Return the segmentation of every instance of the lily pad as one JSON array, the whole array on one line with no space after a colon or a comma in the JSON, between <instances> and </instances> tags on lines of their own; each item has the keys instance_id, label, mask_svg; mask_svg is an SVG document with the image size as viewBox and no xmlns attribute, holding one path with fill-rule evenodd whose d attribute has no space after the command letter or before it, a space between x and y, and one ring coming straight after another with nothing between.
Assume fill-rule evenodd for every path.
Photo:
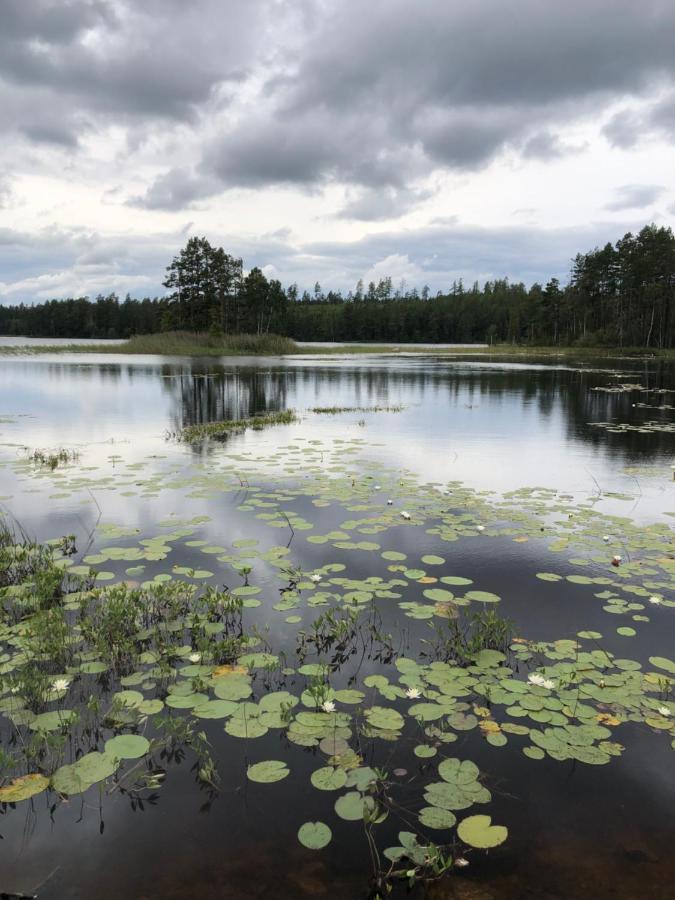
<instances>
[{"instance_id":1,"label":"lily pad","mask_svg":"<svg viewBox=\"0 0 675 900\"><path fill-rule=\"evenodd\" d=\"M504 842L508 835L507 827L491 824L491 817L486 815L475 815L462 820L457 828L457 834L462 841L470 846L481 849L488 849L498 846Z\"/></svg>"},{"instance_id":2,"label":"lily pad","mask_svg":"<svg viewBox=\"0 0 675 900\"><path fill-rule=\"evenodd\" d=\"M49 783L49 779L43 775L38 773L32 773L14 779L8 784L0 788L0 802L5 803L13 803L28 799L40 793L45 790Z\"/></svg>"},{"instance_id":3,"label":"lily pad","mask_svg":"<svg viewBox=\"0 0 675 900\"><path fill-rule=\"evenodd\" d=\"M247 776L249 780L259 783L272 783L282 780L288 776L290 772L285 762L277 760L270 760L250 765L247 770Z\"/></svg>"},{"instance_id":4,"label":"lily pad","mask_svg":"<svg viewBox=\"0 0 675 900\"><path fill-rule=\"evenodd\" d=\"M332 833L330 828L323 822L318 821L316 822L307 822L302 825L298 832L298 839L300 843L308 849L315 850L322 849L328 845L332 838Z\"/></svg>"},{"instance_id":5,"label":"lily pad","mask_svg":"<svg viewBox=\"0 0 675 900\"><path fill-rule=\"evenodd\" d=\"M148 739L141 735L127 734L120 734L106 741L105 747L105 751L108 755L122 759L136 759L145 755L148 751L150 747L150 743Z\"/></svg>"}]
</instances>

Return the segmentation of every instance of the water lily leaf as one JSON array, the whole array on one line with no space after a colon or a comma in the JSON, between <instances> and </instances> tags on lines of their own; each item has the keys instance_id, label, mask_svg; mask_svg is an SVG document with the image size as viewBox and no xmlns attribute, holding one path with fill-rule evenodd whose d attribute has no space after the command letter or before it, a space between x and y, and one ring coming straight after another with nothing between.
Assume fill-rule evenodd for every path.
<instances>
[{"instance_id":1,"label":"water lily leaf","mask_svg":"<svg viewBox=\"0 0 675 900\"><path fill-rule=\"evenodd\" d=\"M414 749L415 755L419 758L430 758L434 757L437 753L436 748L432 746L421 744L423 745L417 745Z\"/></svg>"},{"instance_id":2,"label":"water lily leaf","mask_svg":"<svg viewBox=\"0 0 675 900\"><path fill-rule=\"evenodd\" d=\"M372 768L365 766L360 766L357 762L357 767L351 768L347 776L346 786L351 787L355 787L358 791L365 792L377 779L377 774Z\"/></svg>"},{"instance_id":3,"label":"water lily leaf","mask_svg":"<svg viewBox=\"0 0 675 900\"><path fill-rule=\"evenodd\" d=\"M72 720L77 714L71 710L55 710L57 711L46 712L36 716L29 724L30 728L35 731L54 731L68 726Z\"/></svg>"},{"instance_id":4,"label":"water lily leaf","mask_svg":"<svg viewBox=\"0 0 675 900\"><path fill-rule=\"evenodd\" d=\"M481 849L486 849L498 846L504 842L508 835L507 827L491 824L491 817L486 815L475 815L462 820L457 827L457 832L460 839L470 846Z\"/></svg>"},{"instance_id":5,"label":"water lily leaf","mask_svg":"<svg viewBox=\"0 0 675 900\"><path fill-rule=\"evenodd\" d=\"M150 747L150 743L148 739L141 735L127 734L120 734L106 741L105 747L105 751L109 756L116 757L120 759L136 759L145 755L148 751Z\"/></svg>"},{"instance_id":6,"label":"water lily leaf","mask_svg":"<svg viewBox=\"0 0 675 900\"><path fill-rule=\"evenodd\" d=\"M298 832L298 839L300 843L308 849L317 850L326 847L330 842L332 838L332 833L330 828L323 822L318 821L316 822L307 822L302 825Z\"/></svg>"},{"instance_id":7,"label":"water lily leaf","mask_svg":"<svg viewBox=\"0 0 675 900\"><path fill-rule=\"evenodd\" d=\"M347 782L347 775L343 768L334 768L329 766L315 770L311 776L311 782L315 788L326 791L337 790L345 786Z\"/></svg>"},{"instance_id":8,"label":"water lily leaf","mask_svg":"<svg viewBox=\"0 0 675 900\"><path fill-rule=\"evenodd\" d=\"M217 699L215 700L210 700L193 708L192 714L197 718L206 719L221 719L234 713L238 707L238 703L230 700Z\"/></svg>"},{"instance_id":9,"label":"water lily leaf","mask_svg":"<svg viewBox=\"0 0 675 900\"><path fill-rule=\"evenodd\" d=\"M363 819L365 798L360 793L355 791L341 796L335 803L335 811L340 818L350 821L357 821Z\"/></svg>"},{"instance_id":10,"label":"water lily leaf","mask_svg":"<svg viewBox=\"0 0 675 900\"><path fill-rule=\"evenodd\" d=\"M449 758L442 761L438 767L438 773L443 780L450 783L465 785L477 780L479 775L479 769L473 761L469 760L460 761L458 758Z\"/></svg>"},{"instance_id":11,"label":"water lily leaf","mask_svg":"<svg viewBox=\"0 0 675 900\"><path fill-rule=\"evenodd\" d=\"M270 760L250 765L247 770L247 776L251 781L259 783L271 783L279 781L288 776L290 772L285 762L277 760Z\"/></svg>"},{"instance_id":12,"label":"water lily leaf","mask_svg":"<svg viewBox=\"0 0 675 900\"><path fill-rule=\"evenodd\" d=\"M452 828L456 822L456 817L451 811L437 807L428 806L421 809L418 817L421 824L430 828L439 830Z\"/></svg>"},{"instance_id":13,"label":"water lily leaf","mask_svg":"<svg viewBox=\"0 0 675 900\"><path fill-rule=\"evenodd\" d=\"M670 673L670 674L675 675L675 662L667 658L656 656L649 657L649 662L653 665Z\"/></svg>"},{"instance_id":14,"label":"water lily leaf","mask_svg":"<svg viewBox=\"0 0 675 900\"><path fill-rule=\"evenodd\" d=\"M252 693L250 678L246 675L233 675L226 677L219 677L215 683L213 689L216 697L223 700L238 701L247 699Z\"/></svg>"},{"instance_id":15,"label":"water lily leaf","mask_svg":"<svg viewBox=\"0 0 675 900\"><path fill-rule=\"evenodd\" d=\"M0 802L5 803L13 803L28 799L40 793L46 789L50 780L43 775L38 773L31 773L14 779L8 784L0 788Z\"/></svg>"},{"instance_id":16,"label":"water lily leaf","mask_svg":"<svg viewBox=\"0 0 675 900\"><path fill-rule=\"evenodd\" d=\"M437 603L441 602L443 603L453 601L454 597L453 593L444 589L438 588L431 588L423 591L424 596L428 599Z\"/></svg>"},{"instance_id":17,"label":"water lily leaf","mask_svg":"<svg viewBox=\"0 0 675 900\"><path fill-rule=\"evenodd\" d=\"M498 602L502 599L497 595L493 593L484 591L471 590L466 593L466 598L474 601L486 603L493 603Z\"/></svg>"},{"instance_id":18,"label":"water lily leaf","mask_svg":"<svg viewBox=\"0 0 675 900\"><path fill-rule=\"evenodd\" d=\"M364 712L369 725L375 729L380 729L386 731L396 731L401 729L405 723L403 717L396 709L374 706Z\"/></svg>"}]
</instances>

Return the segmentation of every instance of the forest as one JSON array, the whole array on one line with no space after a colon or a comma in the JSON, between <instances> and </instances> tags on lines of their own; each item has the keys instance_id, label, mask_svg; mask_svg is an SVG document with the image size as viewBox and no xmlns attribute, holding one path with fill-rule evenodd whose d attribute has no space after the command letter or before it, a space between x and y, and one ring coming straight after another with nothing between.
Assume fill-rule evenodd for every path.
<instances>
[{"instance_id":1,"label":"forest","mask_svg":"<svg viewBox=\"0 0 675 900\"><path fill-rule=\"evenodd\" d=\"M52 300L36 304L0 305L0 335L107 339L176 330L222 333L280 334L302 341L458 342L509 343L544 346L599 346L673 348L675 340L675 237L671 229L652 224L603 247L578 254L572 261L568 284L561 285L557 278L528 286L504 278L468 287L460 280L433 296L425 285L421 290L395 286L388 276L365 286L361 280L347 295L315 285L313 290L300 292L296 283L285 288L256 266L245 274L243 261L210 244L206 237L193 237L167 267L164 285L168 292L162 297L122 300L115 294Z\"/></svg>"}]
</instances>

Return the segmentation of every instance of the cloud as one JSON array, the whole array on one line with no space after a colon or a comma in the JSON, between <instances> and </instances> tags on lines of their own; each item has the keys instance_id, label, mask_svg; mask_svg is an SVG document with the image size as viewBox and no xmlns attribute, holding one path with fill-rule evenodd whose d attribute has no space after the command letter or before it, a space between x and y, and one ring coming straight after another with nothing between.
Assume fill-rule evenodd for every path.
<instances>
[{"instance_id":1,"label":"cloud","mask_svg":"<svg viewBox=\"0 0 675 900\"><path fill-rule=\"evenodd\" d=\"M584 148L564 141L565 126L604 109L620 96L642 97L665 79L675 78L675 64L670 37L675 27L675 6L652 0L639 8L627 0L590 6L577 0L552 9L535 0L525 0L515 8L493 0L470 5L427 3L415 6L404 0L374 0L366 5L356 0L326 0L291 39L282 29L278 49L262 87L236 115L220 117L204 139L194 173L184 177L181 190L165 192L165 182L177 176L170 170L147 188L146 206L177 209L177 196L188 202L235 187L257 189L276 184L309 190L335 183L351 186L357 194L345 206L341 217L364 221L394 217L414 200L411 191L436 168L469 173L481 169L507 149L529 159L551 160ZM288 60L282 50L292 39L296 53ZM290 6L282 1L275 8L282 21ZM607 127L620 142L620 120Z\"/></svg>"},{"instance_id":2,"label":"cloud","mask_svg":"<svg viewBox=\"0 0 675 900\"><path fill-rule=\"evenodd\" d=\"M336 214L338 218L365 221L376 221L396 219L416 208L426 200L433 196L433 192L428 189L399 189L391 187L382 188L365 188L351 192L346 203Z\"/></svg>"},{"instance_id":3,"label":"cloud","mask_svg":"<svg viewBox=\"0 0 675 900\"><path fill-rule=\"evenodd\" d=\"M217 0L194 0L189 4L168 0L146 0L142 4L126 0L3 0L0 39L0 106L23 107L19 121L2 116L5 132L14 124L30 140L41 141L54 130L54 125L43 125L41 112L49 106L55 120L84 122L84 118L126 124L136 119L192 121L221 85L241 80L255 56L261 19L269 0L230 0L226 11ZM57 143L76 144L71 133L67 140L59 139Z\"/></svg>"},{"instance_id":4,"label":"cloud","mask_svg":"<svg viewBox=\"0 0 675 900\"><path fill-rule=\"evenodd\" d=\"M351 242L315 242L302 245L302 253L280 267L283 282L290 267L294 269L294 279L302 284L309 283L308 274L313 270L322 269L321 283L350 287L375 268L372 261L377 259L377 273L386 274L387 264L392 266L391 276L409 265L411 278L404 272L399 276L420 287L426 282L433 291L447 290L454 280L462 278L466 284L505 277L528 285L557 277L563 282L567 281L574 255L615 240L617 235L640 228L640 221L624 221L620 223L596 223L573 228L543 228L532 226L478 227L456 223L431 225L422 228L391 230L370 234ZM307 256L312 266L299 273Z\"/></svg>"},{"instance_id":5,"label":"cloud","mask_svg":"<svg viewBox=\"0 0 675 900\"><path fill-rule=\"evenodd\" d=\"M8 208L12 202L14 197L11 180L7 175L0 175L0 209Z\"/></svg>"},{"instance_id":6,"label":"cloud","mask_svg":"<svg viewBox=\"0 0 675 900\"><path fill-rule=\"evenodd\" d=\"M395 253L389 255L378 261L365 272L363 278L364 283L377 282L382 278L391 277L395 287L401 282L411 285L420 284L424 279L424 271L416 264L410 260L407 254Z\"/></svg>"},{"instance_id":7,"label":"cloud","mask_svg":"<svg viewBox=\"0 0 675 900\"><path fill-rule=\"evenodd\" d=\"M595 206L599 218L627 210L627 219L657 199L657 185L634 186L627 154L641 141L655 143L653 181L667 184L659 155L675 141L675 5L664 0L602 0L552 5L530 0L508 5L499 0L478 0L474 4L403 0L230 0L3 0L0 36L0 171L12 177L13 197L0 189L0 205L20 200L24 232L0 235L0 270L5 296L35 298L50 290L107 290L131 277L140 292L160 293L163 268L189 233L205 234L252 265L268 265L282 280L348 286L381 262L401 267L437 289L457 278L515 277L528 281L567 273L568 256L592 244L596 235L615 240L616 226L555 228L556 222L593 221L592 175L572 158L587 147L613 155L605 181L620 185L607 211ZM570 204L561 182L537 196L537 217L551 227L540 235L508 211L532 206L527 177L531 163L537 186L544 166L570 183ZM480 228L463 224L468 219L510 223L509 227ZM447 217L436 192L454 198ZM414 211L415 231L403 229L404 217ZM196 227L181 232L189 218Z\"/></svg>"},{"instance_id":8,"label":"cloud","mask_svg":"<svg viewBox=\"0 0 675 900\"><path fill-rule=\"evenodd\" d=\"M0 232L0 300L6 302L31 302L60 297L123 291L141 292L155 295L163 292L161 283L164 267L168 262L167 246L179 246L185 241L175 233L166 233L130 238L127 234L106 235L83 229L48 228L33 233L4 227Z\"/></svg>"},{"instance_id":9,"label":"cloud","mask_svg":"<svg viewBox=\"0 0 675 900\"><path fill-rule=\"evenodd\" d=\"M584 148L563 143L559 137L547 130L545 130L532 135L525 143L522 150L522 155L524 159L533 159L546 161L559 158L572 153L579 152Z\"/></svg>"},{"instance_id":10,"label":"cloud","mask_svg":"<svg viewBox=\"0 0 675 900\"><path fill-rule=\"evenodd\" d=\"M528 226L481 228L452 221L413 229L389 229L349 241L294 241L287 231L260 235L212 234L209 239L243 260L247 269L257 265L287 285L296 281L301 288L311 288L317 280L326 288L350 290L361 277L367 282L390 275L396 287L402 278L411 286L429 285L432 291L447 290L452 282L462 277L467 284L504 277L525 283L544 282L554 275L566 282L575 253L615 240L618 235L640 227L635 221L570 228L544 229ZM0 228L0 267L4 281L0 283L0 299L3 303L42 300L56 296L105 294L111 291L147 296L163 295L164 269L188 238L183 229L130 237L124 234L107 235L81 230L45 230L35 235Z\"/></svg>"},{"instance_id":11,"label":"cloud","mask_svg":"<svg viewBox=\"0 0 675 900\"><path fill-rule=\"evenodd\" d=\"M659 185L639 184L632 184L628 185L624 185L616 189L616 198L606 205L605 208L612 211L620 211L630 209L641 209L652 205L657 199L663 195L665 188Z\"/></svg>"},{"instance_id":12,"label":"cloud","mask_svg":"<svg viewBox=\"0 0 675 900\"><path fill-rule=\"evenodd\" d=\"M611 145L624 149L629 149L648 139L661 138L671 142L675 139L675 91L670 91L653 102L634 108L623 109L613 115L603 129L603 134Z\"/></svg>"},{"instance_id":13,"label":"cloud","mask_svg":"<svg viewBox=\"0 0 675 900\"><path fill-rule=\"evenodd\" d=\"M147 189L144 194L135 196L129 200L130 205L148 209L173 211L187 208L202 198L209 196L219 191L219 187L213 178L203 177L188 168L178 168L170 170L156 179Z\"/></svg>"}]
</instances>

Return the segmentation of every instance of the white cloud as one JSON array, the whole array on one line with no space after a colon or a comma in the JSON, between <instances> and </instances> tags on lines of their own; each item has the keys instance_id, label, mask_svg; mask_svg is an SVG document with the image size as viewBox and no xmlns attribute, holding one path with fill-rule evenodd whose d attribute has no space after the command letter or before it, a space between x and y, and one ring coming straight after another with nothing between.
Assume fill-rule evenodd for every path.
<instances>
[{"instance_id":1,"label":"white cloud","mask_svg":"<svg viewBox=\"0 0 675 900\"><path fill-rule=\"evenodd\" d=\"M367 284L371 281L377 282L381 279L390 276L396 286L402 280L411 285L421 285L425 278L425 272L416 264L411 261L407 254L389 254L377 262L364 273L363 280Z\"/></svg>"},{"instance_id":2,"label":"white cloud","mask_svg":"<svg viewBox=\"0 0 675 900\"><path fill-rule=\"evenodd\" d=\"M195 0L189 4L178 0L3 0L0 45L0 268L4 300L36 300L52 293L160 292L164 267L189 234L202 234L286 282L347 289L361 276L445 287L454 277L540 278L568 272L569 257L595 239L614 240L647 218L669 225L673 207L672 169L675 62L671 44L675 7L657 0L605 0L592 5L576 0L555 7L525 0L514 9L494 0L463 4L433 0L415 5L406 0L322 0L321 4L283 0Z\"/></svg>"}]
</instances>

